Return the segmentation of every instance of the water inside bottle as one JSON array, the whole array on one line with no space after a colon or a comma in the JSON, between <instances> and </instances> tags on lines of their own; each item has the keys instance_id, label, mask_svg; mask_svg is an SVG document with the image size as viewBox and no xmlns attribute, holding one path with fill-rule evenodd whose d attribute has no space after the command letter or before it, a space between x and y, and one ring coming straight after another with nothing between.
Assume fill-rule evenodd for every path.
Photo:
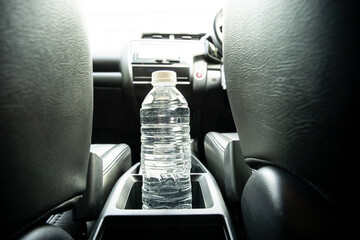
<instances>
[{"instance_id":1,"label":"water inside bottle","mask_svg":"<svg viewBox=\"0 0 360 240\"><path fill-rule=\"evenodd\" d=\"M142 193L143 209L176 209L191 208L191 204L192 200L190 175L191 161L189 116L190 112L185 99L175 87L155 87L144 100L140 113L141 121L141 162L143 174L143 182Z\"/></svg>"}]
</instances>

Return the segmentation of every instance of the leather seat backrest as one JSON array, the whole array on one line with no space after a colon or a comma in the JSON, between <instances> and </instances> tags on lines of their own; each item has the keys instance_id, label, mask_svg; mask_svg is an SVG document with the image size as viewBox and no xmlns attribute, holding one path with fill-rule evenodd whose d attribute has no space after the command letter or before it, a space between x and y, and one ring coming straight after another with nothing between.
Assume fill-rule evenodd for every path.
<instances>
[{"instance_id":1,"label":"leather seat backrest","mask_svg":"<svg viewBox=\"0 0 360 240\"><path fill-rule=\"evenodd\" d=\"M92 123L93 93L91 62L86 35L76 1L68 0L64 1L46 0L12 1L0 0L0 138L1 170L0 175L2 203L0 207L5 228L1 234L4 238L17 236L37 221L55 210L75 203L80 197L85 189L88 166Z\"/></svg>"},{"instance_id":2,"label":"leather seat backrest","mask_svg":"<svg viewBox=\"0 0 360 240\"><path fill-rule=\"evenodd\" d=\"M358 78L355 53L358 45L355 39L355 17L357 12L349 1L287 1L283 0L269 1L246 1L229 0L224 10L224 66L229 98L241 145L245 160L250 166L259 170L249 180L242 196L242 206L246 231L250 239L258 239L266 236L270 239L323 236L341 232L349 223L352 213L352 190L353 184L350 172L354 165L354 140L349 137L349 133L353 132L356 125L352 116L354 108L354 80Z\"/></svg>"}]
</instances>

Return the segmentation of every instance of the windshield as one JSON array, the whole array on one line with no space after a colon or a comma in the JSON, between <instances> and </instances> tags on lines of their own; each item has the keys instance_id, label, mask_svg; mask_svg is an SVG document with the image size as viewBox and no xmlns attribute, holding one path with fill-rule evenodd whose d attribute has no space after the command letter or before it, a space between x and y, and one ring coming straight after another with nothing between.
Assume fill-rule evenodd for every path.
<instances>
[{"instance_id":1,"label":"windshield","mask_svg":"<svg viewBox=\"0 0 360 240\"><path fill-rule=\"evenodd\" d=\"M216 14L222 7L222 1L206 0L183 0L179 1L167 0L147 0L133 1L111 0L82 0L82 3L88 27L92 51L109 49L111 47L115 50L129 40L141 37L142 33L148 32L154 33L158 32L165 33L207 33L212 31L213 21Z\"/></svg>"}]
</instances>

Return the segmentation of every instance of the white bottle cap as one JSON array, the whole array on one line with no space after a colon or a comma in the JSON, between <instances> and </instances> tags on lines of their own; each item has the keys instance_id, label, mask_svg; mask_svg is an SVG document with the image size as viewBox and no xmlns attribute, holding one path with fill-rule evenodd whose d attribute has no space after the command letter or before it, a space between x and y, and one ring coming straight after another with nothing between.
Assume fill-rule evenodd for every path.
<instances>
[{"instance_id":1,"label":"white bottle cap","mask_svg":"<svg viewBox=\"0 0 360 240\"><path fill-rule=\"evenodd\" d=\"M176 72L172 71L168 71L162 70L160 71L156 71L152 73L152 84L161 83L167 83L176 84L177 82L177 77Z\"/></svg>"}]
</instances>

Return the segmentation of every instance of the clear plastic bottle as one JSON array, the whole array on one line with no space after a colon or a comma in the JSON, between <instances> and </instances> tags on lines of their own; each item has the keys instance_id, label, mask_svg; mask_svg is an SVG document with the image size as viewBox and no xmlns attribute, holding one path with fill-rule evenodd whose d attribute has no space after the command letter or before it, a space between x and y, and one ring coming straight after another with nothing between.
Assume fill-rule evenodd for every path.
<instances>
[{"instance_id":1,"label":"clear plastic bottle","mask_svg":"<svg viewBox=\"0 0 360 240\"><path fill-rule=\"evenodd\" d=\"M140 111L141 125L141 165L143 177L142 194L143 209L189 209L192 205L191 184L190 175L191 161L190 138L190 127L189 125L190 113L185 97L176 89L176 73L172 71L157 71L152 73L152 82L153 88L145 98Z\"/></svg>"}]
</instances>

